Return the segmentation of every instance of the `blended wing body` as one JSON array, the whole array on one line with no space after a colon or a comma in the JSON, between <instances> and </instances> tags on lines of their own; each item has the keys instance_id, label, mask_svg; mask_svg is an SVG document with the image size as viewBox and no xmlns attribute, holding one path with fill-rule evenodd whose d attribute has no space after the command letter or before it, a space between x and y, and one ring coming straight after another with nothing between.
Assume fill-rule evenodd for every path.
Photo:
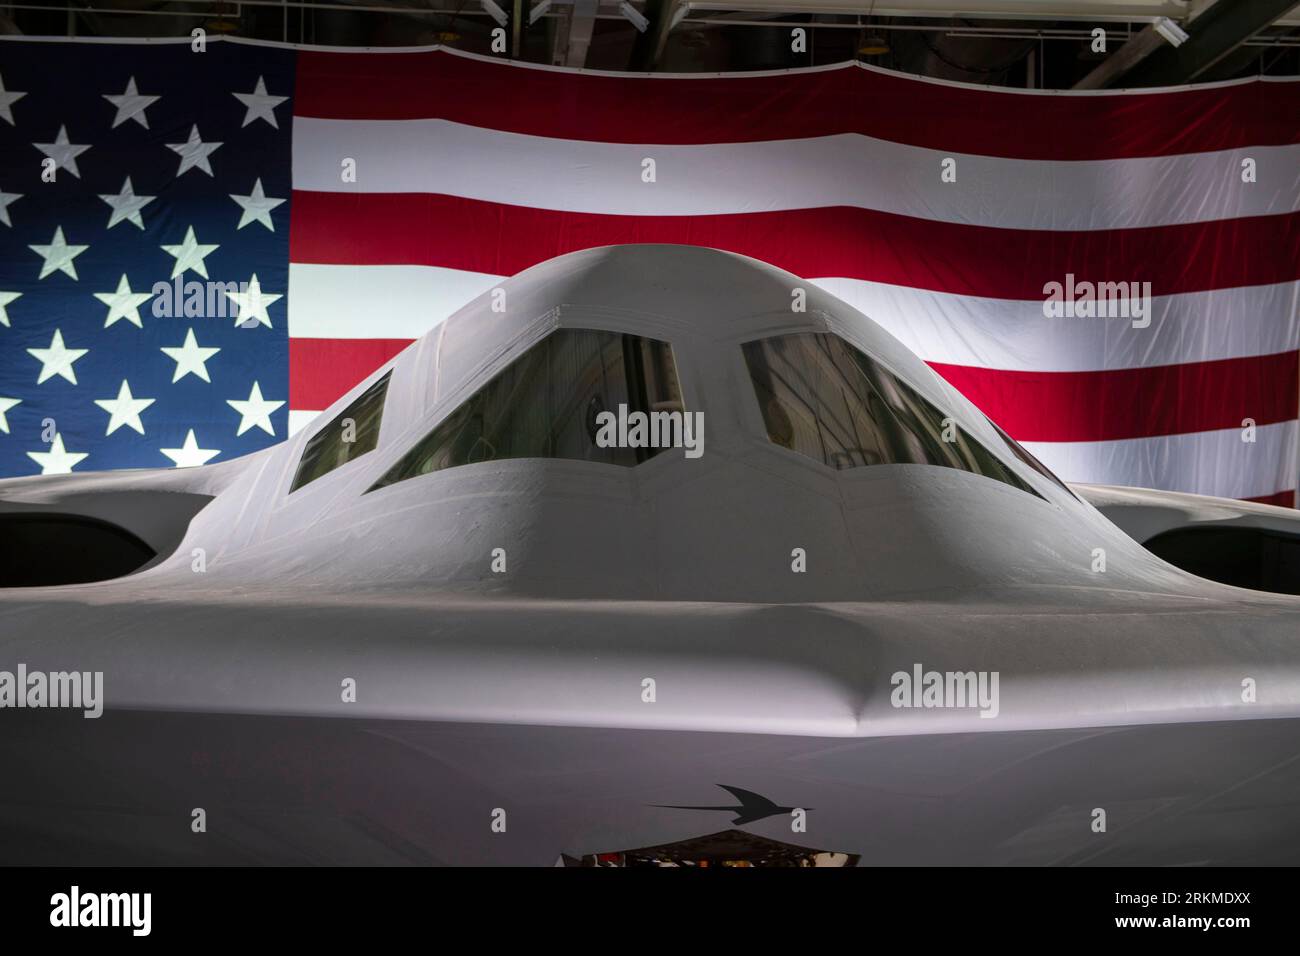
<instances>
[{"instance_id":1,"label":"blended wing body","mask_svg":"<svg viewBox=\"0 0 1300 956\"><path fill-rule=\"evenodd\" d=\"M741 256L690 247L626 246L567 255L508 280L509 313L477 300L381 368L296 437L242 459L183 471L95 474L0 481L0 523L77 517L118 526L155 553L135 574L0 590L0 672L102 674L104 716L34 707L0 715L16 731L0 738L9 784L0 797L0 862L196 862L534 863L663 845L701 834L689 810L733 813L733 826L779 844L805 843L867 863L1295 862L1300 856L1300 598L1214 583L1164 561L1023 455L968 402L870 319L815 288L806 313L789 312L791 275ZM604 382L613 374L678 390L657 406L703 413L703 454L606 455L584 436L587 413L619 404ZM780 389L789 363L826 361L822 371L889 397L905 440L861 434L825 452L807 436L832 433ZM933 413L960 426L958 452L923 431ZM686 805L724 778L735 804ZM568 370L535 397L513 400L530 380ZM336 447L331 429L348 420L366 440ZM570 415L562 429L529 425L542 408ZM791 839L792 810L808 810L807 838ZM196 806L207 810L207 839L189 829ZM519 423L508 437L484 431L492 421ZM511 818L505 834L490 827L497 809Z\"/></svg>"}]
</instances>

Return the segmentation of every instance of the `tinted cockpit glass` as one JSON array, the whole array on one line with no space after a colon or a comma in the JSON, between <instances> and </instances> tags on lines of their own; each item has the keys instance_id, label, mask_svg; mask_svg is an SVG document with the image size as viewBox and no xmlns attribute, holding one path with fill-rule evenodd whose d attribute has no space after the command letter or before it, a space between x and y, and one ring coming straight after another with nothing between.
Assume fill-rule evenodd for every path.
<instances>
[{"instance_id":1,"label":"tinted cockpit glass","mask_svg":"<svg viewBox=\"0 0 1300 956\"><path fill-rule=\"evenodd\" d=\"M986 417L987 421L997 432L1012 453L1023 463L1037 472L1073 497L1077 499L1077 495L1070 489L1048 468L1025 448L1013 439L998 425Z\"/></svg>"},{"instance_id":2,"label":"tinted cockpit glass","mask_svg":"<svg viewBox=\"0 0 1300 956\"><path fill-rule=\"evenodd\" d=\"M291 487L290 492L367 453L376 447L390 373L381 377L328 424L320 429L307 443Z\"/></svg>"},{"instance_id":3,"label":"tinted cockpit glass","mask_svg":"<svg viewBox=\"0 0 1300 956\"><path fill-rule=\"evenodd\" d=\"M600 447L596 442L597 416L604 411L616 412L621 404L631 412L684 412L672 351L667 343L627 334L577 329L559 329L534 346L453 411L375 484L371 490L431 472L482 461L518 458L562 458L633 466L657 453L657 448Z\"/></svg>"},{"instance_id":4,"label":"tinted cockpit glass","mask_svg":"<svg viewBox=\"0 0 1300 956\"><path fill-rule=\"evenodd\" d=\"M835 335L827 333L802 333L757 340L742 347L770 441L839 470L882 464L901 463L940 465L985 476L1037 495L1029 485L930 402L882 366Z\"/></svg>"}]
</instances>

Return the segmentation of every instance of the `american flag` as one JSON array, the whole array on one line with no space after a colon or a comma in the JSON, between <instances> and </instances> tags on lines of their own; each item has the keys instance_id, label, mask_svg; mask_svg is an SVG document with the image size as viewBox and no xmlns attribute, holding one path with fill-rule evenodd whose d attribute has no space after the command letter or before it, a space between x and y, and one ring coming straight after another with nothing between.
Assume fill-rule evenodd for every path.
<instances>
[{"instance_id":1,"label":"american flag","mask_svg":"<svg viewBox=\"0 0 1300 956\"><path fill-rule=\"evenodd\" d=\"M674 242L718 247L763 259L826 287L890 330L1066 480L1138 485L1289 504L1296 490L1300 331L1300 81L1263 78L1164 91L1062 93L989 89L911 78L855 64L753 75L601 75L434 50L311 50L224 40L196 55L188 44L0 41L0 182L5 212L0 221L0 408L11 402L0 444L0 474L32 474L49 463L51 420L75 470L225 460L283 438L440 320L505 277L559 254L614 242ZM160 317L142 300L135 323L130 302L183 268L185 281L202 281L197 256L212 281L244 283L237 318ZM1049 283L1151 283L1150 320L1044 315ZM59 163L56 183L41 182L41 160Z\"/></svg>"}]
</instances>

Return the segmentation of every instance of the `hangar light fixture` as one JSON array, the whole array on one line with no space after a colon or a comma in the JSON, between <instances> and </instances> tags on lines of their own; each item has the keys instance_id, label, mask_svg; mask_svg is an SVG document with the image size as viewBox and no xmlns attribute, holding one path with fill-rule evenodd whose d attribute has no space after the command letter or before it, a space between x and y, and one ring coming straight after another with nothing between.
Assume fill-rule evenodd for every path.
<instances>
[{"instance_id":1,"label":"hangar light fixture","mask_svg":"<svg viewBox=\"0 0 1300 956\"><path fill-rule=\"evenodd\" d=\"M649 23L648 19L637 10L626 0L622 0L619 5L619 10L625 18L631 22L638 32L644 33L648 27Z\"/></svg>"},{"instance_id":2,"label":"hangar light fixture","mask_svg":"<svg viewBox=\"0 0 1300 956\"><path fill-rule=\"evenodd\" d=\"M882 55L889 52L890 48L888 42L883 36L877 35L872 35L864 39L858 49L859 55Z\"/></svg>"},{"instance_id":3,"label":"hangar light fixture","mask_svg":"<svg viewBox=\"0 0 1300 956\"><path fill-rule=\"evenodd\" d=\"M1173 46L1177 47L1189 39L1189 34L1170 18L1162 17L1152 23L1152 29Z\"/></svg>"}]
</instances>

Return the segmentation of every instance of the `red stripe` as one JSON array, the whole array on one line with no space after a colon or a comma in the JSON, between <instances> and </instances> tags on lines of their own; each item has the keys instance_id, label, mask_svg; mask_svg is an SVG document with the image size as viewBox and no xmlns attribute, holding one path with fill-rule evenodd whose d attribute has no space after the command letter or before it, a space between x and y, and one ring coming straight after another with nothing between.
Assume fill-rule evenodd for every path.
<instances>
[{"instance_id":1,"label":"red stripe","mask_svg":"<svg viewBox=\"0 0 1300 956\"><path fill-rule=\"evenodd\" d=\"M329 339L291 338L289 352L290 408L296 410L324 410L375 370L410 344L409 340L387 339Z\"/></svg>"},{"instance_id":2,"label":"red stripe","mask_svg":"<svg viewBox=\"0 0 1300 956\"><path fill-rule=\"evenodd\" d=\"M1243 501L1252 501L1259 505L1276 505L1279 507L1296 507L1296 492L1291 492L1291 489L1286 492L1275 492L1272 494L1262 494L1257 498L1243 498Z\"/></svg>"},{"instance_id":3,"label":"red stripe","mask_svg":"<svg viewBox=\"0 0 1300 956\"><path fill-rule=\"evenodd\" d=\"M1064 282L1067 272L1081 281L1150 281L1154 296L1300 279L1300 213L1111 231L1055 232L1006 229L939 222L864 209L842 207L706 216L621 216L543 210L433 194L294 192L289 258L295 263L428 265L507 276L558 255L595 246L631 243L691 244L728 250L763 260L802 276L855 278L951 293L1013 299L1041 299L1046 282Z\"/></svg>"},{"instance_id":4,"label":"red stripe","mask_svg":"<svg viewBox=\"0 0 1300 956\"><path fill-rule=\"evenodd\" d=\"M436 118L505 131L586 141L675 144L747 142L853 133L930 148L1022 159L1084 160L1165 155L1300 142L1300 123L1296 123L1300 83L1254 82L1223 87L1115 94L1064 95L973 89L854 67L759 76L638 77L530 69L432 51L376 54L300 51L293 108L296 115L340 119L397 119Z\"/></svg>"},{"instance_id":5,"label":"red stripe","mask_svg":"<svg viewBox=\"0 0 1300 956\"><path fill-rule=\"evenodd\" d=\"M1286 490L1263 496L1242 499L1249 502L1273 505L1281 507L1291 508L1295 506L1295 500L1296 492L1292 490Z\"/></svg>"},{"instance_id":6,"label":"red stripe","mask_svg":"<svg viewBox=\"0 0 1300 956\"><path fill-rule=\"evenodd\" d=\"M928 363L988 416L1019 441L1074 442L1117 440L1233 428L1240 429L1245 418L1253 419L1258 426L1296 419L1300 400L1300 373L1295 352L1168 366L1088 372L1030 372L987 369Z\"/></svg>"}]
</instances>

